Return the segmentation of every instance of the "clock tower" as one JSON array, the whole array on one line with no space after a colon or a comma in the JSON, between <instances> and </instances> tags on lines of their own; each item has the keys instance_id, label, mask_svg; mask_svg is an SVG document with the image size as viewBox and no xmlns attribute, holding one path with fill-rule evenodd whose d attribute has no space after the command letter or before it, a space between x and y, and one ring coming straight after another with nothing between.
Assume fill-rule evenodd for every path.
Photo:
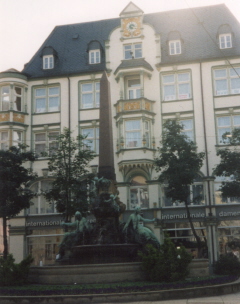
<instances>
[{"instance_id":1,"label":"clock tower","mask_svg":"<svg viewBox=\"0 0 240 304\"><path fill-rule=\"evenodd\" d=\"M131 1L126 7L120 14L121 20L122 38L124 39L141 37L142 35L142 27L143 11L134 4Z\"/></svg>"}]
</instances>

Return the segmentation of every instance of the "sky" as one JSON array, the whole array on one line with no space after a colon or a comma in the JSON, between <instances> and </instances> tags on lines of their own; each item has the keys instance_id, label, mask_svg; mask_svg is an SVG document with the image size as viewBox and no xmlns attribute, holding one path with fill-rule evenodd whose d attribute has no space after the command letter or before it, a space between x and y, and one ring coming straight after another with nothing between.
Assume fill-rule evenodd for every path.
<instances>
[{"instance_id":1,"label":"sky","mask_svg":"<svg viewBox=\"0 0 240 304\"><path fill-rule=\"evenodd\" d=\"M121 12L128 4L131 0L0 0L0 72L13 68L21 71L26 63L31 59L52 31L56 25L71 24L113 18L117 18ZM240 0L132 0L133 3L143 10L145 14L180 9L220 4L224 2L230 10L240 22Z\"/></svg>"}]
</instances>

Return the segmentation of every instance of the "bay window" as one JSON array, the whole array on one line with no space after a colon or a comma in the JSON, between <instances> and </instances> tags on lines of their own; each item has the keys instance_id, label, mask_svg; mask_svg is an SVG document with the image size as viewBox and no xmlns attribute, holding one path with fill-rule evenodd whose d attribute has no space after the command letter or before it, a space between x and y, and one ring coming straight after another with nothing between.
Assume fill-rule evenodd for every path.
<instances>
[{"instance_id":1,"label":"bay window","mask_svg":"<svg viewBox=\"0 0 240 304\"><path fill-rule=\"evenodd\" d=\"M98 82L88 82L90 83L85 83L81 84L81 107L84 109L99 107L100 99L100 83Z\"/></svg>"},{"instance_id":2,"label":"bay window","mask_svg":"<svg viewBox=\"0 0 240 304\"><path fill-rule=\"evenodd\" d=\"M146 121L141 120L143 119L133 119L131 120L126 120L124 124L125 140L125 148L135 148L146 147L150 147L150 122L146 120Z\"/></svg>"},{"instance_id":3,"label":"bay window","mask_svg":"<svg viewBox=\"0 0 240 304\"><path fill-rule=\"evenodd\" d=\"M9 147L9 132L7 131L1 131L0 134L0 144L1 150L7 150Z\"/></svg>"},{"instance_id":4,"label":"bay window","mask_svg":"<svg viewBox=\"0 0 240 304\"><path fill-rule=\"evenodd\" d=\"M35 110L34 108L35 113L40 113L58 111L60 110L60 88L57 86L53 86L49 87L44 87L36 88L34 92Z\"/></svg>"},{"instance_id":5,"label":"bay window","mask_svg":"<svg viewBox=\"0 0 240 304\"><path fill-rule=\"evenodd\" d=\"M18 86L13 86L7 85L1 87L1 101L0 110L3 111L7 111L11 110L18 111L22 111L23 105L23 88Z\"/></svg>"},{"instance_id":6,"label":"bay window","mask_svg":"<svg viewBox=\"0 0 240 304\"><path fill-rule=\"evenodd\" d=\"M129 99L136 99L141 97L141 90L140 83L140 79L128 79L127 82L128 98Z\"/></svg>"},{"instance_id":7,"label":"bay window","mask_svg":"<svg viewBox=\"0 0 240 304\"><path fill-rule=\"evenodd\" d=\"M240 73L240 67L236 67L232 68L227 68L215 69L214 72L214 76L215 94L216 96L225 95L236 94L240 94L240 77L239 79Z\"/></svg>"},{"instance_id":8,"label":"bay window","mask_svg":"<svg viewBox=\"0 0 240 304\"><path fill-rule=\"evenodd\" d=\"M187 99L191 98L191 84L190 75L189 71L184 73L178 73L162 75L163 93L163 99L164 101L177 100Z\"/></svg>"},{"instance_id":9,"label":"bay window","mask_svg":"<svg viewBox=\"0 0 240 304\"><path fill-rule=\"evenodd\" d=\"M22 139L23 139L22 133L21 131L13 130L13 141L12 145L17 146L22 143Z\"/></svg>"}]
</instances>

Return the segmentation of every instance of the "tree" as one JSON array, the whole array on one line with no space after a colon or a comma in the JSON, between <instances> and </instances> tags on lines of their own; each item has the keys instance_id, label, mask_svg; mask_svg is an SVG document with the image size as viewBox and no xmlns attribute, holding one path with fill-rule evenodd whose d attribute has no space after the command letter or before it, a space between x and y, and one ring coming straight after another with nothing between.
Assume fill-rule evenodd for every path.
<instances>
[{"instance_id":1,"label":"tree","mask_svg":"<svg viewBox=\"0 0 240 304\"><path fill-rule=\"evenodd\" d=\"M56 208L58 212L63 213L67 222L69 221L76 211L86 212L88 208L88 187L91 177L89 173L88 166L89 162L94 158L95 154L94 152L84 145L84 137L80 135L75 139L71 137L71 131L64 127L63 133L56 137L55 145L50 152L50 159L48 163L49 172L51 173L54 178L51 189L45 193L45 196L48 201L56 204Z\"/></svg>"},{"instance_id":2,"label":"tree","mask_svg":"<svg viewBox=\"0 0 240 304\"><path fill-rule=\"evenodd\" d=\"M197 145L186 136L183 132L183 126L175 121L168 120L164 123L163 128L161 146L158 150L159 156L155 158L155 167L158 172L160 172L159 178L159 182L167 184L166 196L172 199L172 201L180 201L185 203L187 215L193 234L197 242L200 255L201 241L194 228L188 205L188 199L190 195L190 185L193 184L195 178L199 172L201 167L202 167L205 156L205 152L197 152Z\"/></svg>"},{"instance_id":3,"label":"tree","mask_svg":"<svg viewBox=\"0 0 240 304\"><path fill-rule=\"evenodd\" d=\"M219 176L228 177L232 176L235 178L231 181L226 181L228 182L223 181L220 189L222 193L222 198L233 197L240 198L240 151L235 147L240 145L240 129L235 128L232 133L226 132L223 136L223 142L236 148L232 149L227 148L218 150L217 154L220 158L220 162L215 168L213 172L214 176Z\"/></svg>"},{"instance_id":4,"label":"tree","mask_svg":"<svg viewBox=\"0 0 240 304\"><path fill-rule=\"evenodd\" d=\"M18 147L14 146L9 148L9 150L0 150L0 216L3 220L3 236L4 250L3 255L6 260L8 253L7 230L7 220L17 215L22 209L29 208L31 199L33 198L35 194L27 188L29 182L33 180L36 176L31 169L27 169L22 165L27 161L31 161L31 162L35 160L34 154L31 152L26 152L23 150L25 146Z\"/></svg>"}]
</instances>

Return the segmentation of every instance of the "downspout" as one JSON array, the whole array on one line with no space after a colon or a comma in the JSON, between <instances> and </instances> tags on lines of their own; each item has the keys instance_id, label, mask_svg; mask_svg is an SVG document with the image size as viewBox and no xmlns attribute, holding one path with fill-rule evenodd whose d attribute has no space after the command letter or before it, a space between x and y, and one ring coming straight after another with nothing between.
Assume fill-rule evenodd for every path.
<instances>
[{"instance_id":1,"label":"downspout","mask_svg":"<svg viewBox=\"0 0 240 304\"><path fill-rule=\"evenodd\" d=\"M202 62L200 62L200 76L201 94L202 108L204 135L205 153L206 157L206 161L207 177L209 177L210 176L209 171L209 167L208 150L207 137L206 126L205 111L204 102L203 85L202 66ZM207 182L208 192L208 196L209 208L210 212L208 215L208 216L212 216L212 204L211 199L210 182L208 178ZM212 262L215 262L215 252L213 239L214 235L213 231L213 227L214 226L210 225L211 236L212 246Z\"/></svg>"}]
</instances>

